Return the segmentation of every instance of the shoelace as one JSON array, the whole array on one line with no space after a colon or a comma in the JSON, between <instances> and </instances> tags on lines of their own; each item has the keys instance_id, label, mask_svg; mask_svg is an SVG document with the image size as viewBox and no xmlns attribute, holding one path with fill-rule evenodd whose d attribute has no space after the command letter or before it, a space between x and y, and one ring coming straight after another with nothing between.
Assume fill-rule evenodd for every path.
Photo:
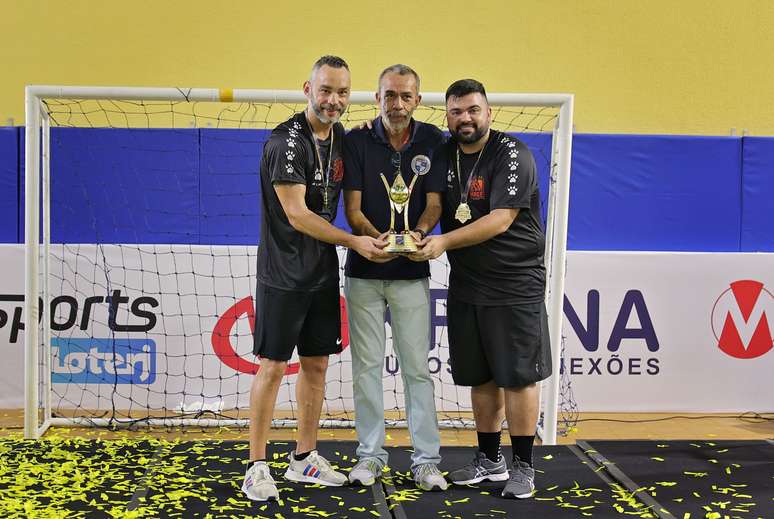
<instances>
[{"instance_id":1,"label":"shoelace","mask_svg":"<svg viewBox=\"0 0 774 519\"><path fill-rule=\"evenodd\" d=\"M435 465L431 464L424 464L419 467L417 471L417 477L422 478L429 475L440 475L441 473Z\"/></svg>"},{"instance_id":2,"label":"shoelace","mask_svg":"<svg viewBox=\"0 0 774 519\"><path fill-rule=\"evenodd\" d=\"M377 474L382 471L380 466L376 461L372 460L367 460L364 464L367 469L373 474Z\"/></svg>"},{"instance_id":3,"label":"shoelace","mask_svg":"<svg viewBox=\"0 0 774 519\"><path fill-rule=\"evenodd\" d=\"M274 481L269 470L268 466L260 465L254 465L255 477L253 478L254 482L258 480L269 480Z\"/></svg>"},{"instance_id":4,"label":"shoelace","mask_svg":"<svg viewBox=\"0 0 774 519\"><path fill-rule=\"evenodd\" d=\"M317 466L325 471L329 471L333 470L331 466L328 461L324 458L320 456L315 452L309 455L309 463Z\"/></svg>"},{"instance_id":5,"label":"shoelace","mask_svg":"<svg viewBox=\"0 0 774 519\"><path fill-rule=\"evenodd\" d=\"M516 481L522 483L527 483L530 479L527 473L516 468L511 471L510 480Z\"/></svg>"}]
</instances>

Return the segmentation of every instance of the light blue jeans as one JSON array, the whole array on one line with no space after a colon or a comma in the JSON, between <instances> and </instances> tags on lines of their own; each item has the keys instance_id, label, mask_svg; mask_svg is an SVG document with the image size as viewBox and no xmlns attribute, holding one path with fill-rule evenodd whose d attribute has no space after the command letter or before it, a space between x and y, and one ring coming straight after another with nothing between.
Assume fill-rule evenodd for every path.
<instances>
[{"instance_id":1,"label":"light blue jeans","mask_svg":"<svg viewBox=\"0 0 774 519\"><path fill-rule=\"evenodd\" d=\"M429 282L427 278L415 280L377 280L346 277L344 289L346 300L351 347L356 430L359 442L356 455L361 459L370 457L379 459L386 466L389 454L384 450L385 434L383 387L382 383L386 348L385 313L388 305L390 310L394 350L397 356L404 387L407 422L414 450L412 457L412 468L425 463L440 463L440 439L434 397L434 385L428 369L428 358L430 339L430 307Z\"/></svg>"}]
</instances>

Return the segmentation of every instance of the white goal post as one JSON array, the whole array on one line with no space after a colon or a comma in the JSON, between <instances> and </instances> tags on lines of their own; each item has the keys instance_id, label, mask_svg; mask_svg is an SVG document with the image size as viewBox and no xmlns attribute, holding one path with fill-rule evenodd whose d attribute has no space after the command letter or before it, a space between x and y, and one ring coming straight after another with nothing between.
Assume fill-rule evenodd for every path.
<instances>
[{"instance_id":1,"label":"white goal post","mask_svg":"<svg viewBox=\"0 0 774 519\"><path fill-rule=\"evenodd\" d=\"M29 86L26 89L25 168L25 294L24 313L26 325L24 332L25 366L25 438L37 438L53 425L101 424L106 422L99 418L86 419L54 417L52 398L52 337L49 311L52 295L49 283L51 272L51 119L45 100L162 101L172 103L212 102L217 103L257 103L303 105L307 101L301 91L234 89L105 87ZM573 120L573 94L520 94L490 93L488 97L492 107L551 107L557 111L551 127L550 174L546 230L547 308L552 349L553 375L543 387L542 395L544 411L542 437L544 444L556 444L562 344L562 332ZM218 426L230 423L244 425L246 420L172 418L165 416L143 420L146 424L168 426L179 425ZM350 105L375 105L373 92L356 91L351 94ZM422 106L444 107L444 93L423 93Z\"/></svg>"}]
</instances>

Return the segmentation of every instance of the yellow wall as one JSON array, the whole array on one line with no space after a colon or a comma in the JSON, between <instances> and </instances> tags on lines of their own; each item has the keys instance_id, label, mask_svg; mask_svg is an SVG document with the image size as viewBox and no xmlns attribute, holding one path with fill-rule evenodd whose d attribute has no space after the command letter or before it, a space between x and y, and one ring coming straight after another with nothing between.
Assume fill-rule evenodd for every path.
<instances>
[{"instance_id":1,"label":"yellow wall","mask_svg":"<svg viewBox=\"0 0 774 519\"><path fill-rule=\"evenodd\" d=\"M578 132L729 134L731 128L757 135L774 135L774 110L770 99L774 89L774 0L556 0L465 2L454 0L316 2L225 0L0 0L0 125L10 118L23 125L23 88L25 84L234 87L239 88L299 88L312 62L323 53L341 54L351 65L355 90L372 90L379 71L387 65L402 61L416 68L423 78L423 91L443 90L452 80L475 76L491 91L547 91L576 93L575 123Z\"/></svg>"}]
</instances>

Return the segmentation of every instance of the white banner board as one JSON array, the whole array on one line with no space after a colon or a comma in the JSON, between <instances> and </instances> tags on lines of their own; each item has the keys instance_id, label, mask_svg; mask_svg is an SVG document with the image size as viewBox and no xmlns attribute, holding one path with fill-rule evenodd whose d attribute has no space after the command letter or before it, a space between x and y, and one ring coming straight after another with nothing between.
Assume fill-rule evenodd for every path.
<instances>
[{"instance_id":1,"label":"white banner board","mask_svg":"<svg viewBox=\"0 0 774 519\"><path fill-rule=\"evenodd\" d=\"M564 325L565 342L564 363L580 411L703 412L774 411L774 354L771 350L774 319L774 254L569 252ZM109 246L82 246L54 247L50 283L52 302L52 372L54 406L111 409L164 408L189 410L247 408L252 375L259 363L251 353L252 294L255 284L255 247ZM0 366L0 408L23 408L23 329L24 251L21 245L0 245L0 343L5 361ZM431 287L433 331L428 363L435 377L438 409L455 410L456 404L469 405L468 390L455 388L448 373L445 304L448 267L442 262L434 263ZM344 353L331 359L327 388L328 408L352 408L349 338L343 326ZM403 406L399 368L389 346L385 358L385 408ZM282 406L291 404L297 367L294 356L278 400Z\"/></svg>"}]
</instances>

